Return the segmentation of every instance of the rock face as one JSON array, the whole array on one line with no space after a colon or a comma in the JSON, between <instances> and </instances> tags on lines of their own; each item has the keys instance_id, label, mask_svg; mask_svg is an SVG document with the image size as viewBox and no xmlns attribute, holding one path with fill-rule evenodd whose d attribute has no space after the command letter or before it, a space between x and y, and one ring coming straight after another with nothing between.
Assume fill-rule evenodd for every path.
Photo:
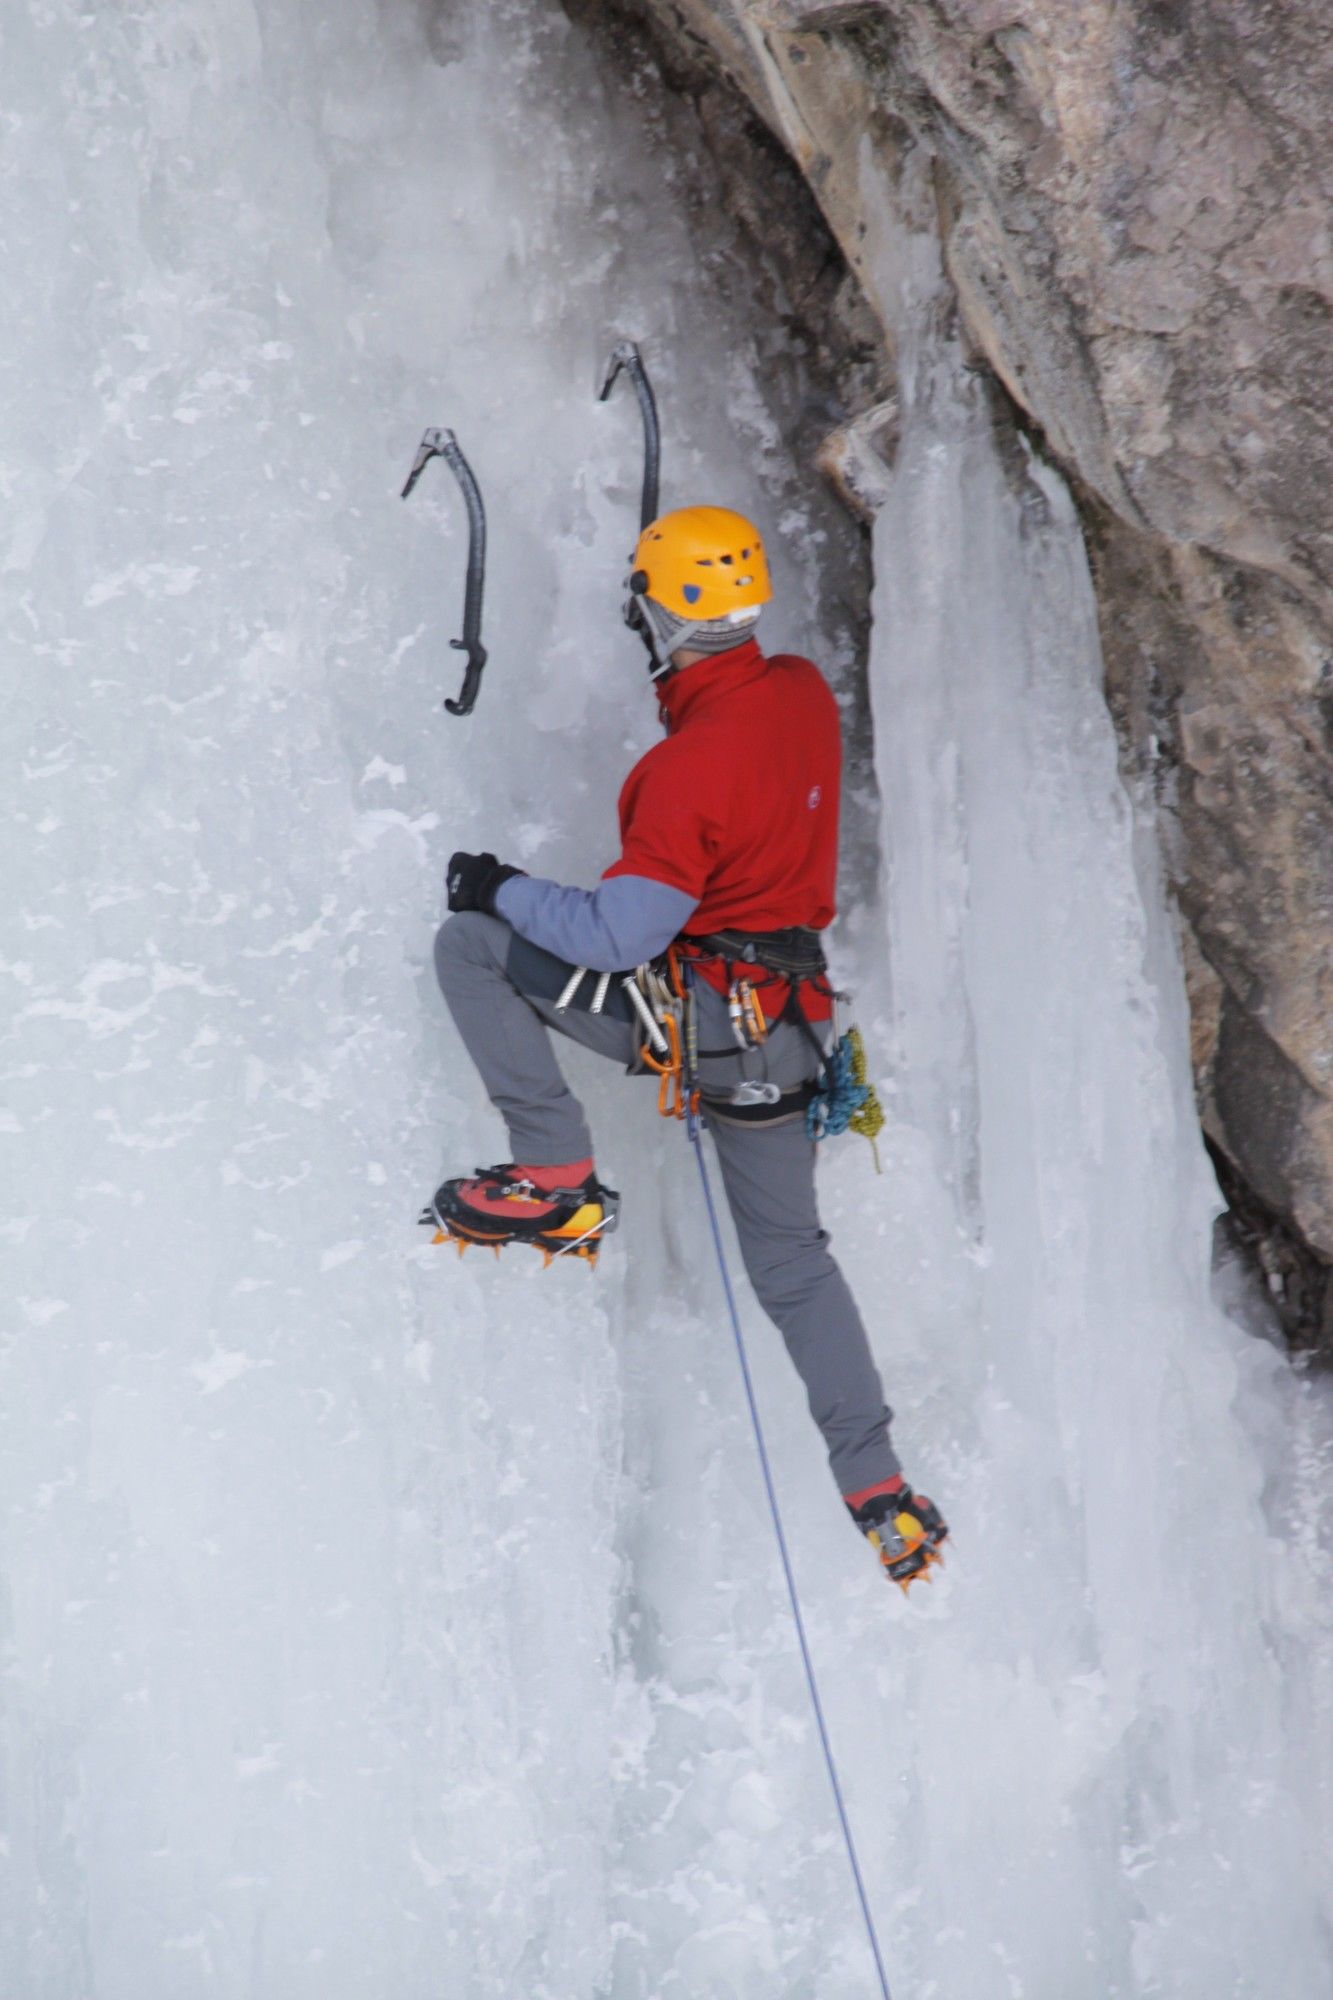
<instances>
[{"instance_id":1,"label":"rock face","mask_svg":"<svg viewBox=\"0 0 1333 2000\"><path fill-rule=\"evenodd\" d=\"M1254 1240L1273 1230L1285 1248L1269 1264L1300 1338L1333 1340L1333 469L1330 321L1333 292L1333 19L1322 0L830 0L639 0L671 38L721 66L791 151L876 308L864 247L909 138L931 149L946 260L967 332L1071 479L1082 504L1101 602L1110 698L1132 782L1153 785L1171 825L1168 857L1185 923L1201 1112Z\"/></svg>"}]
</instances>

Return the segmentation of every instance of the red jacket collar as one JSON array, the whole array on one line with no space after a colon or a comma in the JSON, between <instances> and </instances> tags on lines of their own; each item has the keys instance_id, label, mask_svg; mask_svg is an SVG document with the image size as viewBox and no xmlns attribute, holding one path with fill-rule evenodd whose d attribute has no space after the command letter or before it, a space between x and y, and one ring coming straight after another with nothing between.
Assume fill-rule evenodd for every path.
<instances>
[{"instance_id":1,"label":"red jacket collar","mask_svg":"<svg viewBox=\"0 0 1333 2000\"><path fill-rule=\"evenodd\" d=\"M754 680L766 669L768 662L754 637L729 650L704 659L685 669L676 671L659 683L657 689L660 708L669 734L679 730L687 718L698 713L731 690Z\"/></svg>"}]
</instances>

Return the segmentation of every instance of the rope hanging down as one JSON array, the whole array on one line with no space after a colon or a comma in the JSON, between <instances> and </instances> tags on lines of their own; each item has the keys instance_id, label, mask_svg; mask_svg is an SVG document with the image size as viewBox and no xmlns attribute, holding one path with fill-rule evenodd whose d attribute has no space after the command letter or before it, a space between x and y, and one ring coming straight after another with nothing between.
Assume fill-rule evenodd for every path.
<instances>
[{"instance_id":1,"label":"rope hanging down","mask_svg":"<svg viewBox=\"0 0 1333 2000\"><path fill-rule=\"evenodd\" d=\"M703 1148L700 1118L692 1096L686 1096L686 1127L695 1155L734 1338L763 1479L778 1546L809 1693L831 1787L883 2000L893 2000L865 1887L811 1657L794 1574L783 1526L740 1320L726 1262L718 1218Z\"/></svg>"}]
</instances>

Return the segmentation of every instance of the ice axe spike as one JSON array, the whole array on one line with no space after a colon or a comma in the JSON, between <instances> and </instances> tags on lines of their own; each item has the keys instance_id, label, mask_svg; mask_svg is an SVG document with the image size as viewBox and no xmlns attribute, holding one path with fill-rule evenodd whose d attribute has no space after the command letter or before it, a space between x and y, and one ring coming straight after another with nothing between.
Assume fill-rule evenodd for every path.
<instances>
[{"instance_id":1,"label":"ice axe spike","mask_svg":"<svg viewBox=\"0 0 1333 2000\"><path fill-rule=\"evenodd\" d=\"M462 638L449 641L453 649L465 651L467 662L463 684L457 700L445 698L444 707L453 715L464 716L473 711L488 653L481 640L482 603L485 577L486 523L484 504L475 476L451 429L427 428L401 495L405 501L412 493L427 465L436 456L444 458L461 488L468 516L469 536Z\"/></svg>"},{"instance_id":2,"label":"ice axe spike","mask_svg":"<svg viewBox=\"0 0 1333 2000\"><path fill-rule=\"evenodd\" d=\"M659 508L660 460L660 427L655 397L638 344L632 340L622 340L613 348L597 400L606 402L622 370L629 376L639 404L644 430L644 466L640 518L640 532L658 517Z\"/></svg>"}]
</instances>

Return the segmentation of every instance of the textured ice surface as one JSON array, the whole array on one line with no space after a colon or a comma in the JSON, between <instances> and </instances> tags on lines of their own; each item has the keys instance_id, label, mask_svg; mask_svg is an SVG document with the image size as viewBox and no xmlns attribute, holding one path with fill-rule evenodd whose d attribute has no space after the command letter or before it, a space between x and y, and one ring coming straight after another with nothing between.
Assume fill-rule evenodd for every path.
<instances>
[{"instance_id":1,"label":"textured ice surface","mask_svg":"<svg viewBox=\"0 0 1333 2000\"><path fill-rule=\"evenodd\" d=\"M18 0L3 13L3 613L9 705L5 1236L13 1278L3 1377L4 1728L0 1991L16 2000L484 2000L865 1994L868 1969L833 1831L683 1145L619 1079L574 1056L628 1220L597 1272L447 1260L418 1248L412 1216L440 1169L498 1156L503 1144L447 1029L427 966L444 856L474 842L587 882L612 852L615 783L654 729L637 656L613 615L638 488L633 406L591 404L594 363L614 327L650 340L668 421L667 499L715 494L784 521L785 634L821 651L815 575L749 328L759 309L722 217L677 208L670 163L554 6L419 10L343 0L199 0L137 10ZM1327 1850L1328 1632L1314 1497L1327 1471L1315 1417L1270 1348L1241 1338L1208 1304L1209 1188L1190 1108L1179 980L1146 845L1137 854L1100 699L1087 579L1063 492L1034 466L998 468L976 391L931 350L914 376L899 477L880 531L876 684L889 882L892 964L867 945L862 1008L897 1111L880 1182L849 1140L824 1165L826 1207L873 1322L909 1465L954 1519L957 1555L925 1602L887 1593L843 1520L778 1341L753 1324L756 1368L873 1897L900 1994L966 2000L1322 1995L1333 1977L1317 1904ZM425 423L452 423L484 480L492 518L488 683L470 723L437 712L456 684L462 509L438 467L406 509L395 497Z\"/></svg>"},{"instance_id":2,"label":"textured ice surface","mask_svg":"<svg viewBox=\"0 0 1333 2000\"><path fill-rule=\"evenodd\" d=\"M1068 492L1025 453L997 454L982 387L932 329L932 247L888 232L879 275L899 299L904 422L892 491L877 526L873 697L889 856L890 1024L899 1108L949 1201L916 1235L921 1255L955 1272L957 1320L933 1345L928 1427L957 1460L942 1481L967 1513L972 1543L959 1560L948 1646L917 1732L918 1832L968 1885L965 1924L951 1923L949 1870L923 1883L922 1947L906 1955L909 1991L1117 1994L1313 1994L1333 1988L1320 1891L1327 1886L1328 1623L1306 1624L1315 1569L1274 1536L1291 1528L1289 1466L1264 1460L1275 1444L1293 1460L1327 1440L1327 1412L1306 1408L1273 1348L1246 1337L1210 1306L1206 1252L1217 1193L1199 1143L1189 1075L1183 989L1148 825L1133 829L1099 683L1095 604ZM991 1938L995 1970L978 1972L978 1932ZM1313 1726L1306 1701L1313 1673L1325 1719Z\"/></svg>"}]
</instances>

